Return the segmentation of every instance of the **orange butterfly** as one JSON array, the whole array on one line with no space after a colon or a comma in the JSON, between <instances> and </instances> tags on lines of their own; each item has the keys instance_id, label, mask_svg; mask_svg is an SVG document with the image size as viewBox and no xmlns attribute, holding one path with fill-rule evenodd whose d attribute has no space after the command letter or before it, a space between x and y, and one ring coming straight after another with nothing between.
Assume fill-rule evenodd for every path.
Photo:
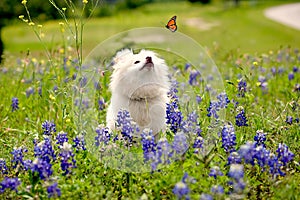
<instances>
[{"instance_id":1,"label":"orange butterfly","mask_svg":"<svg viewBox=\"0 0 300 200\"><path fill-rule=\"evenodd\" d=\"M176 20L177 16L173 16L168 22L166 26L164 26L170 30L170 31L175 32L177 29Z\"/></svg>"}]
</instances>

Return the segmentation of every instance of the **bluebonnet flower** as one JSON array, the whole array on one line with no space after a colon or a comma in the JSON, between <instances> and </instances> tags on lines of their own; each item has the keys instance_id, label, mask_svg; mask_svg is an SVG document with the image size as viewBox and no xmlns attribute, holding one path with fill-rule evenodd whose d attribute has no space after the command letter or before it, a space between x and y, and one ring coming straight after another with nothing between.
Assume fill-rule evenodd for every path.
<instances>
[{"instance_id":1,"label":"bluebonnet flower","mask_svg":"<svg viewBox=\"0 0 300 200\"><path fill-rule=\"evenodd\" d=\"M213 198L210 194L202 193L200 196L200 200L213 200Z\"/></svg>"},{"instance_id":2,"label":"bluebonnet flower","mask_svg":"<svg viewBox=\"0 0 300 200\"><path fill-rule=\"evenodd\" d=\"M238 113L235 118L236 118L236 125L240 127L241 126L248 126L247 121L248 121L245 115L244 108L241 106L240 105L237 109L237 113Z\"/></svg>"},{"instance_id":3,"label":"bluebonnet flower","mask_svg":"<svg viewBox=\"0 0 300 200\"><path fill-rule=\"evenodd\" d=\"M53 90L52 88L53 92L57 92L58 90L58 86L57 85L53 86Z\"/></svg>"},{"instance_id":4,"label":"bluebonnet flower","mask_svg":"<svg viewBox=\"0 0 300 200\"><path fill-rule=\"evenodd\" d=\"M189 146L187 139L186 133L185 135L183 132L177 132L174 137L174 140L172 144L172 148L175 152L175 153L180 155L184 154L187 150Z\"/></svg>"},{"instance_id":5,"label":"bluebonnet flower","mask_svg":"<svg viewBox=\"0 0 300 200\"><path fill-rule=\"evenodd\" d=\"M293 121L293 117L291 116L287 116L286 119L286 123L290 125L291 125Z\"/></svg>"},{"instance_id":6,"label":"bluebonnet flower","mask_svg":"<svg viewBox=\"0 0 300 200\"><path fill-rule=\"evenodd\" d=\"M101 83L100 85L99 81L95 81L94 84L95 91L96 90L100 90L101 88Z\"/></svg>"},{"instance_id":7,"label":"bluebonnet flower","mask_svg":"<svg viewBox=\"0 0 300 200\"><path fill-rule=\"evenodd\" d=\"M296 83L294 87L294 91L293 89L294 92L299 92L300 90L300 84L298 83Z\"/></svg>"},{"instance_id":8,"label":"bluebonnet flower","mask_svg":"<svg viewBox=\"0 0 300 200\"><path fill-rule=\"evenodd\" d=\"M13 158L11 162L13 164L13 168L16 168L18 166L23 166L24 164L24 159L23 161L24 155L22 154L28 151L26 148L20 147L19 148L15 148L11 153L13 156Z\"/></svg>"},{"instance_id":9,"label":"bluebonnet flower","mask_svg":"<svg viewBox=\"0 0 300 200\"><path fill-rule=\"evenodd\" d=\"M197 104L200 104L202 102L202 98L201 97L197 95L196 98L196 99Z\"/></svg>"},{"instance_id":10,"label":"bluebonnet flower","mask_svg":"<svg viewBox=\"0 0 300 200\"><path fill-rule=\"evenodd\" d=\"M60 197L61 195L61 191L58 187L58 185L56 182L51 185L47 187L48 198L55 197Z\"/></svg>"},{"instance_id":11,"label":"bluebonnet flower","mask_svg":"<svg viewBox=\"0 0 300 200\"><path fill-rule=\"evenodd\" d=\"M285 70L284 71L284 67L279 67L278 70L278 74L283 74Z\"/></svg>"},{"instance_id":12,"label":"bluebonnet flower","mask_svg":"<svg viewBox=\"0 0 300 200\"><path fill-rule=\"evenodd\" d=\"M156 147L155 138L152 132L152 130L148 129L144 129L142 134L141 135L142 140L141 140L143 152L144 154L144 161L147 162L149 160L153 159L155 155L156 151Z\"/></svg>"},{"instance_id":13,"label":"bluebonnet flower","mask_svg":"<svg viewBox=\"0 0 300 200\"><path fill-rule=\"evenodd\" d=\"M224 147L225 152L229 153L235 151L236 140L236 136L234 128L231 123L229 123L224 125L222 131L221 130L222 144L223 149Z\"/></svg>"},{"instance_id":14,"label":"bluebonnet flower","mask_svg":"<svg viewBox=\"0 0 300 200\"><path fill-rule=\"evenodd\" d=\"M104 110L106 105L105 102L106 101L102 98L101 97L98 101L98 109L100 110Z\"/></svg>"},{"instance_id":15,"label":"bluebonnet flower","mask_svg":"<svg viewBox=\"0 0 300 200\"><path fill-rule=\"evenodd\" d=\"M294 154L291 152L286 144L279 143L278 146L277 150L276 150L279 161L281 161L284 166L286 166L288 162L289 162L294 158Z\"/></svg>"},{"instance_id":16,"label":"bluebonnet flower","mask_svg":"<svg viewBox=\"0 0 300 200\"><path fill-rule=\"evenodd\" d=\"M268 160L270 155L270 151L269 151L263 146L257 146L255 149L255 153L253 157L254 158L256 159L258 165L263 168L268 164Z\"/></svg>"},{"instance_id":17,"label":"bluebonnet flower","mask_svg":"<svg viewBox=\"0 0 300 200\"><path fill-rule=\"evenodd\" d=\"M216 101L210 101L210 104L208 108L207 109L208 114L207 115L208 117L212 117L211 116L215 118L216 119L220 118L219 117L218 112L220 110L219 103Z\"/></svg>"},{"instance_id":18,"label":"bluebonnet flower","mask_svg":"<svg viewBox=\"0 0 300 200\"><path fill-rule=\"evenodd\" d=\"M216 180L217 176L223 176L223 174L218 166L214 166L212 167L211 168L209 174L209 176L211 176L215 178Z\"/></svg>"},{"instance_id":19,"label":"bluebonnet flower","mask_svg":"<svg viewBox=\"0 0 300 200\"><path fill-rule=\"evenodd\" d=\"M227 108L228 103L230 103L230 101L226 93L224 92L221 93L217 95L218 102L218 106L221 108Z\"/></svg>"},{"instance_id":20,"label":"bluebonnet flower","mask_svg":"<svg viewBox=\"0 0 300 200\"><path fill-rule=\"evenodd\" d=\"M278 176L284 176L285 174L285 173L281 171L282 164L283 163L279 162L278 158L275 154L271 153L268 160L269 172L271 174L275 177Z\"/></svg>"},{"instance_id":21,"label":"bluebonnet flower","mask_svg":"<svg viewBox=\"0 0 300 200\"><path fill-rule=\"evenodd\" d=\"M151 164L151 166L153 171L157 169L158 164L169 164L171 159L173 155L172 147L171 146L166 138L161 138L158 142L156 148L156 152L155 159Z\"/></svg>"},{"instance_id":22,"label":"bluebonnet flower","mask_svg":"<svg viewBox=\"0 0 300 200\"><path fill-rule=\"evenodd\" d=\"M183 198L187 200L191 199L190 198L189 196L190 190L185 180L185 179L187 175L187 172L182 179L181 181L177 182L172 191L175 195L176 195L177 199L183 199Z\"/></svg>"},{"instance_id":23,"label":"bluebonnet flower","mask_svg":"<svg viewBox=\"0 0 300 200\"><path fill-rule=\"evenodd\" d=\"M247 82L242 79L241 78L238 82L238 95L236 96L243 97L244 97L246 92L247 92Z\"/></svg>"},{"instance_id":24,"label":"bluebonnet flower","mask_svg":"<svg viewBox=\"0 0 300 200\"><path fill-rule=\"evenodd\" d=\"M51 160L55 160L56 158L56 156L54 150L52 146L52 143L50 138L44 138L44 140L40 142L35 144L34 149L34 156L43 160L47 161L49 164Z\"/></svg>"},{"instance_id":25,"label":"bluebonnet flower","mask_svg":"<svg viewBox=\"0 0 300 200\"><path fill-rule=\"evenodd\" d=\"M191 64L190 63L186 63L185 66L184 70L187 71L191 66Z\"/></svg>"},{"instance_id":26,"label":"bluebonnet flower","mask_svg":"<svg viewBox=\"0 0 300 200\"><path fill-rule=\"evenodd\" d=\"M121 131L122 139L131 143L133 139L133 135L139 132L140 131L139 128L135 122L133 122L131 117L130 116L129 112L125 110L120 110L117 115L117 126L120 130Z\"/></svg>"},{"instance_id":27,"label":"bluebonnet flower","mask_svg":"<svg viewBox=\"0 0 300 200\"><path fill-rule=\"evenodd\" d=\"M26 160L24 160L24 164L23 165L25 170L27 171L31 168L32 164L32 160L28 159Z\"/></svg>"},{"instance_id":28,"label":"bluebonnet flower","mask_svg":"<svg viewBox=\"0 0 300 200\"><path fill-rule=\"evenodd\" d=\"M168 93L168 97L169 95L170 99L178 100L178 96L177 96L179 84L177 80L172 80L171 82L171 86L169 91Z\"/></svg>"},{"instance_id":29,"label":"bluebonnet flower","mask_svg":"<svg viewBox=\"0 0 300 200\"><path fill-rule=\"evenodd\" d=\"M87 82L87 78L85 77L81 77L79 81L80 88L82 88L86 86Z\"/></svg>"},{"instance_id":30,"label":"bluebonnet flower","mask_svg":"<svg viewBox=\"0 0 300 200\"><path fill-rule=\"evenodd\" d=\"M228 157L228 160L227 165L236 164L241 164L241 156L235 151L234 151L230 153Z\"/></svg>"},{"instance_id":31,"label":"bluebonnet flower","mask_svg":"<svg viewBox=\"0 0 300 200\"><path fill-rule=\"evenodd\" d=\"M95 130L95 131L97 134L97 136L95 138L95 144L96 146L100 146L101 142L102 143L104 144L107 145L111 137L111 135L109 131L108 127L106 127L102 124L98 126Z\"/></svg>"},{"instance_id":32,"label":"bluebonnet flower","mask_svg":"<svg viewBox=\"0 0 300 200\"><path fill-rule=\"evenodd\" d=\"M28 88L27 88L25 92L26 94L26 96L27 98L34 93L34 88L30 87Z\"/></svg>"},{"instance_id":33,"label":"bluebonnet flower","mask_svg":"<svg viewBox=\"0 0 300 200\"><path fill-rule=\"evenodd\" d=\"M260 87L261 87L262 91L265 92L267 91L267 85L268 87L267 79L263 76L259 76L257 85Z\"/></svg>"},{"instance_id":34,"label":"bluebonnet flower","mask_svg":"<svg viewBox=\"0 0 300 200\"><path fill-rule=\"evenodd\" d=\"M272 67L271 70L272 74L275 75L277 70L275 67Z\"/></svg>"},{"instance_id":35,"label":"bluebonnet flower","mask_svg":"<svg viewBox=\"0 0 300 200\"><path fill-rule=\"evenodd\" d=\"M56 132L56 125L54 123L47 120L42 123L42 128L44 131L43 133L46 135L51 135L51 134Z\"/></svg>"},{"instance_id":36,"label":"bluebonnet flower","mask_svg":"<svg viewBox=\"0 0 300 200\"><path fill-rule=\"evenodd\" d=\"M246 144L242 145L241 146L238 151L238 153L244 161L245 163L249 163L253 165L255 164L254 159L256 144L253 142L247 142Z\"/></svg>"},{"instance_id":37,"label":"bluebonnet flower","mask_svg":"<svg viewBox=\"0 0 300 200\"><path fill-rule=\"evenodd\" d=\"M216 195L220 195L224 194L224 188L220 185L215 185L211 187L211 192Z\"/></svg>"},{"instance_id":38,"label":"bluebonnet flower","mask_svg":"<svg viewBox=\"0 0 300 200\"><path fill-rule=\"evenodd\" d=\"M19 108L19 102L18 98L14 97L12 99L12 105L11 103L12 111L12 112L18 110Z\"/></svg>"},{"instance_id":39,"label":"bluebonnet flower","mask_svg":"<svg viewBox=\"0 0 300 200\"><path fill-rule=\"evenodd\" d=\"M200 77L200 72L195 70L191 70L189 77L189 81L188 81L190 85L194 86L199 84L198 80L197 79L199 75Z\"/></svg>"},{"instance_id":40,"label":"bluebonnet flower","mask_svg":"<svg viewBox=\"0 0 300 200\"><path fill-rule=\"evenodd\" d=\"M235 193L241 193L244 189L246 185L243 179L244 177L244 169L243 165L239 164L231 164L230 167L228 174L228 176L232 178L233 180L233 188Z\"/></svg>"},{"instance_id":41,"label":"bluebonnet flower","mask_svg":"<svg viewBox=\"0 0 300 200\"><path fill-rule=\"evenodd\" d=\"M204 140L201 135L198 135L195 140L193 145L194 151L194 153L197 153L195 154L199 153L200 149L203 149Z\"/></svg>"},{"instance_id":42,"label":"bluebonnet flower","mask_svg":"<svg viewBox=\"0 0 300 200\"><path fill-rule=\"evenodd\" d=\"M8 169L6 163L6 161L4 159L0 158L0 170L1 174L7 174L8 173Z\"/></svg>"},{"instance_id":43,"label":"bluebonnet flower","mask_svg":"<svg viewBox=\"0 0 300 200\"><path fill-rule=\"evenodd\" d=\"M299 71L299 70L297 66L293 66L293 72L296 73Z\"/></svg>"},{"instance_id":44,"label":"bluebonnet flower","mask_svg":"<svg viewBox=\"0 0 300 200\"><path fill-rule=\"evenodd\" d=\"M84 136L82 135L78 135L80 136L76 136L73 140L74 143L73 146L76 150L77 153L79 150L84 150L84 151L86 150Z\"/></svg>"},{"instance_id":45,"label":"bluebonnet flower","mask_svg":"<svg viewBox=\"0 0 300 200\"><path fill-rule=\"evenodd\" d=\"M64 142L62 148L61 147L61 152L59 154L61 161L61 168L64 172L64 176L65 175L70 173L70 168L75 168L76 166L76 160L74 158L75 155L73 154L72 147L73 146L66 142Z\"/></svg>"},{"instance_id":46,"label":"bluebonnet flower","mask_svg":"<svg viewBox=\"0 0 300 200\"><path fill-rule=\"evenodd\" d=\"M291 71L288 75L288 80L290 81L294 79L294 73L292 72Z\"/></svg>"},{"instance_id":47,"label":"bluebonnet flower","mask_svg":"<svg viewBox=\"0 0 300 200\"><path fill-rule=\"evenodd\" d=\"M33 173L37 173L39 175L40 179L44 180L49 178L53 173L52 166L47 160L39 159L41 158L36 158L32 163L30 167L30 169Z\"/></svg>"},{"instance_id":48,"label":"bluebonnet flower","mask_svg":"<svg viewBox=\"0 0 300 200\"><path fill-rule=\"evenodd\" d=\"M187 119L188 120L184 120L181 124L181 128L183 132L187 134L192 134L190 133L195 134L200 135L200 134L202 131L199 125L198 124L197 119L198 121L198 113L197 115L196 111L191 112L193 113L188 114Z\"/></svg>"},{"instance_id":49,"label":"bluebonnet flower","mask_svg":"<svg viewBox=\"0 0 300 200\"><path fill-rule=\"evenodd\" d=\"M18 189L18 187L21 183L19 179L16 177L17 178L13 178L5 177L0 184L0 194L4 193L6 189L8 189L12 190L16 192L18 192L17 187Z\"/></svg>"},{"instance_id":50,"label":"bluebonnet flower","mask_svg":"<svg viewBox=\"0 0 300 200\"><path fill-rule=\"evenodd\" d=\"M257 130L256 135L254 137L254 141L256 141L256 145L258 146L263 145L265 148L266 134L262 131L264 130Z\"/></svg>"},{"instance_id":51,"label":"bluebonnet flower","mask_svg":"<svg viewBox=\"0 0 300 200\"><path fill-rule=\"evenodd\" d=\"M62 146L64 142L68 142L68 140L67 133L61 131L61 132L58 133L56 137L56 144L60 145L57 147L61 148L61 146Z\"/></svg>"},{"instance_id":52,"label":"bluebonnet flower","mask_svg":"<svg viewBox=\"0 0 300 200\"><path fill-rule=\"evenodd\" d=\"M179 111L178 101L174 100L176 101L172 101L169 103L167 103L166 112L166 120L167 118L166 124L170 125L170 130L174 133L176 133L178 130L180 128L183 116L180 110Z\"/></svg>"}]
</instances>

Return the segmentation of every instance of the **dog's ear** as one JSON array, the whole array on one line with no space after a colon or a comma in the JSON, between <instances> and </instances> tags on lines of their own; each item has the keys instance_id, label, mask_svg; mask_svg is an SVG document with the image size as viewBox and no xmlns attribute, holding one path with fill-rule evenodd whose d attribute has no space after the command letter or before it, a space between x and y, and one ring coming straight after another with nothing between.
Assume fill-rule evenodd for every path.
<instances>
[{"instance_id":1,"label":"dog's ear","mask_svg":"<svg viewBox=\"0 0 300 200\"><path fill-rule=\"evenodd\" d=\"M116 69L123 65L120 65L118 63L122 62L120 63L124 62L124 61L129 59L129 56L130 58L133 54L132 50L128 49L124 49L119 51L118 51L113 59L113 68Z\"/></svg>"}]
</instances>

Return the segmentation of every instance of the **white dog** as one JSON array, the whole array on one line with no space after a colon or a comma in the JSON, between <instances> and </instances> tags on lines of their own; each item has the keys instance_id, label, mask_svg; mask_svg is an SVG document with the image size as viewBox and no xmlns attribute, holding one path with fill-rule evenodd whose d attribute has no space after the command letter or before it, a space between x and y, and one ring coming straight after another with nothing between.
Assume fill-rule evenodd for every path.
<instances>
[{"instance_id":1,"label":"white dog","mask_svg":"<svg viewBox=\"0 0 300 200\"><path fill-rule=\"evenodd\" d=\"M129 111L131 117L139 126L142 130L145 128L150 128L156 135L160 130L164 131L166 127L166 105L169 101L167 94L170 87L170 82L168 76L168 67L163 59L159 58L154 52L147 50L141 50L138 54L134 54L131 50L126 49L117 53L113 61L114 65L113 66L114 71L111 77L110 89L112 93L111 101L107 111L107 118L106 116L107 126L111 129L115 129L115 125L118 112L122 109Z\"/></svg>"}]
</instances>

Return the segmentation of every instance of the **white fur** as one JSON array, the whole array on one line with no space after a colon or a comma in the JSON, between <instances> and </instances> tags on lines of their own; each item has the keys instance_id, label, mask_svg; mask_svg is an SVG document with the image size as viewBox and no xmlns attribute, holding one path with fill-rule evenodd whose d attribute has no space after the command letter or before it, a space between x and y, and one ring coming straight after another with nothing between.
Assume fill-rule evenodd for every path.
<instances>
[{"instance_id":1,"label":"white fur","mask_svg":"<svg viewBox=\"0 0 300 200\"><path fill-rule=\"evenodd\" d=\"M166 105L169 101L167 96L170 86L168 75L168 68L164 60L158 57L154 52L146 50L141 50L138 54L134 54L131 50L126 49L117 53L114 59L114 64L113 66L114 70L111 78L110 89L112 93L111 101L107 111L107 126L111 129L115 129L115 123L118 112L122 109L126 109L134 121L138 124L141 129L148 128L152 129L154 134L158 133L160 130L164 131L166 127ZM153 67L143 67L146 62L146 57L152 57ZM136 60L141 62L135 64Z\"/></svg>"}]
</instances>

